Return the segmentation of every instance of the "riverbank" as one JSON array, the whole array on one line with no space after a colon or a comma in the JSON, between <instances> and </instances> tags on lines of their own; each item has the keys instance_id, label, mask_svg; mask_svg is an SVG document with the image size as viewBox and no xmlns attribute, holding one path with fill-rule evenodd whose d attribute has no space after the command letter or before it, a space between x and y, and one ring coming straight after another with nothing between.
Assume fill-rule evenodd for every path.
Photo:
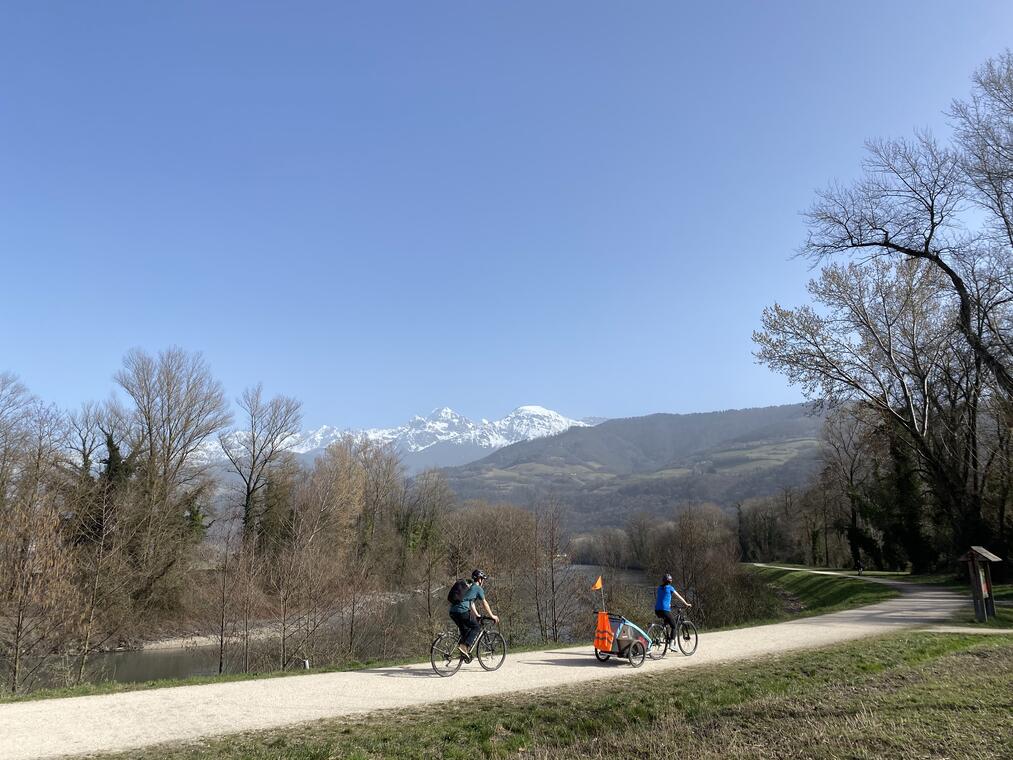
<instances>
[{"instance_id":1,"label":"riverbank","mask_svg":"<svg viewBox=\"0 0 1013 760\"><path fill-rule=\"evenodd\" d=\"M101 655L119 660L121 678L95 681L74 686L46 688L15 696L0 694L0 703L117 693L194 685L237 682L261 678L274 678L321 673L346 672L376 667L402 665L423 661L428 654L428 642L423 642L417 651L400 658L366 659L306 669L217 674L215 666L217 659L217 640L212 640L209 646L180 647L178 643L201 640L197 636L166 639L156 642L159 646ZM806 571L748 567L749 571L757 573L782 597L785 604L781 614L747 621L736 625L704 630L728 630L788 620L866 605L896 597L897 592L875 583L857 583L850 579L824 575L815 575ZM168 672L167 677L129 679L129 673ZM542 648L544 643L533 643L526 646L511 645L511 651L520 652ZM175 661L166 664L152 663L152 659L170 658ZM186 672L187 662L190 667L204 672ZM589 627L587 643L591 635Z\"/></svg>"}]
</instances>

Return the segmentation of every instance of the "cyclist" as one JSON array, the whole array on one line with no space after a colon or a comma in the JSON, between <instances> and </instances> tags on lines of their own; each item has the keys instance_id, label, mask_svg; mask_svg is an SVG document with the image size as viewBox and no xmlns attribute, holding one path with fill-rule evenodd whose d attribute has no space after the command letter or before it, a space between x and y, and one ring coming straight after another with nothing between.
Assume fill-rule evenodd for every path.
<instances>
[{"instance_id":1,"label":"cyclist","mask_svg":"<svg viewBox=\"0 0 1013 760\"><path fill-rule=\"evenodd\" d=\"M676 633L677 621L671 607L673 595L687 608L693 606L671 585L673 579L671 574L665 574L662 578L661 583L658 587L656 594L655 613L656 617L664 619L669 639L673 639Z\"/></svg>"},{"instance_id":2,"label":"cyclist","mask_svg":"<svg viewBox=\"0 0 1013 760\"><path fill-rule=\"evenodd\" d=\"M484 586L488 576L481 569L474 569L471 575L472 582L467 590L463 595L460 602L452 603L449 609L449 615L460 631L460 638L458 646L462 658L467 662L471 661L470 651L481 629L481 625L478 619L477 601L481 601L484 607L486 615L498 623L500 619L492 611L486 598Z\"/></svg>"}]
</instances>

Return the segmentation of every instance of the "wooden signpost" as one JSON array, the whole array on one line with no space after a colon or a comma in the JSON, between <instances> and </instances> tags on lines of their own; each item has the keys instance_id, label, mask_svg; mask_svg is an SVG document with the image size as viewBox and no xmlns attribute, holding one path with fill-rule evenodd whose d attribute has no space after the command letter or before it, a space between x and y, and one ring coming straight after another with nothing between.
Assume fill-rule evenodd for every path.
<instances>
[{"instance_id":1,"label":"wooden signpost","mask_svg":"<svg viewBox=\"0 0 1013 760\"><path fill-rule=\"evenodd\" d=\"M969 576L974 605L976 620L980 622L986 622L990 616L995 617L995 605L991 580L990 563L1003 561L999 557L980 546L972 546L970 550L959 559L969 563Z\"/></svg>"}]
</instances>

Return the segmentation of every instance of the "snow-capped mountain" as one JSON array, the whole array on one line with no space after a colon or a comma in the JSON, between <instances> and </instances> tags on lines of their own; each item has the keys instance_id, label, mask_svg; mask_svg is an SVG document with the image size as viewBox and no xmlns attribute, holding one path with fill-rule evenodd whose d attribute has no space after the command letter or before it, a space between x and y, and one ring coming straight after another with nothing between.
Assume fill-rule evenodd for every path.
<instances>
[{"instance_id":1,"label":"snow-capped mountain","mask_svg":"<svg viewBox=\"0 0 1013 760\"><path fill-rule=\"evenodd\" d=\"M403 425L391 428L377 428L361 430L344 429L326 425L296 434L290 444L290 450L308 459L345 436L364 437L375 442L393 445L401 454L408 469L413 471L431 467L460 465L481 458L495 450L514 443L558 434L572 427L587 427L603 420L596 418L591 421L575 420L540 406L529 405L516 408L501 419L474 421L447 407L436 408L426 417L416 416ZM217 458L222 453L215 441L212 446L219 451L207 450L208 458Z\"/></svg>"}]
</instances>

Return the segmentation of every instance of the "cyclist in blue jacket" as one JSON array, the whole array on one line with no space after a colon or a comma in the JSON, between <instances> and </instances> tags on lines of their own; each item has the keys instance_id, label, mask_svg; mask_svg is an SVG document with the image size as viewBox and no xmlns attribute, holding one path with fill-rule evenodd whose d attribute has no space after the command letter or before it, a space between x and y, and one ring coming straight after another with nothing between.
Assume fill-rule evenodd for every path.
<instances>
[{"instance_id":1,"label":"cyclist in blue jacket","mask_svg":"<svg viewBox=\"0 0 1013 760\"><path fill-rule=\"evenodd\" d=\"M656 592L655 615L665 621L669 639L675 637L677 621L672 611L672 600L673 596L687 608L693 606L671 585L673 579L671 574L665 574Z\"/></svg>"}]
</instances>

